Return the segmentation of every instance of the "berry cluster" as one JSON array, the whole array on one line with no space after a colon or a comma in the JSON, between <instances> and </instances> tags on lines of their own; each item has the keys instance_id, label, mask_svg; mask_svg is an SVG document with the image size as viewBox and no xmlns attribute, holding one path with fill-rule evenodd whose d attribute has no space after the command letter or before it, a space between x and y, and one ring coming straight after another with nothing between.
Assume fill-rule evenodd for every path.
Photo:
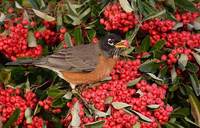
<instances>
[{"instance_id":1,"label":"berry cluster","mask_svg":"<svg viewBox=\"0 0 200 128\"><path fill-rule=\"evenodd\" d=\"M21 96L22 91L18 88L16 89L10 88L6 88L8 89L0 89L0 119L3 123L7 121L12 114L17 108L20 109L20 115L16 122L14 123L17 125L21 124L24 118L24 114L26 109L29 107L33 109L34 109L35 105L37 101L36 96L33 92L27 92L23 95L25 96Z\"/></svg>"},{"instance_id":2,"label":"berry cluster","mask_svg":"<svg viewBox=\"0 0 200 128\"><path fill-rule=\"evenodd\" d=\"M48 97L42 101L40 101L37 103L45 109L45 110L49 110L52 105L52 98Z\"/></svg>"},{"instance_id":3,"label":"berry cluster","mask_svg":"<svg viewBox=\"0 0 200 128\"><path fill-rule=\"evenodd\" d=\"M55 32L55 31L50 29L46 29L42 31L36 31L34 34L36 38L36 39L40 39L44 40L46 44L51 46L55 45L64 40L64 35L66 32L67 31L66 28L62 27L64 28L61 28L59 32Z\"/></svg>"},{"instance_id":4,"label":"berry cluster","mask_svg":"<svg viewBox=\"0 0 200 128\"><path fill-rule=\"evenodd\" d=\"M28 33L28 29L24 26L27 25L27 22L23 21L21 23L17 24L12 21L11 21L4 25L5 29L5 35L0 35L0 52L1 52L7 57L14 61L17 59L15 58L31 57L35 58L41 55L42 51L42 49L41 45L36 46L38 47L33 48L29 48L28 45L27 39ZM16 19L13 21L17 21L20 19Z\"/></svg>"},{"instance_id":5,"label":"berry cluster","mask_svg":"<svg viewBox=\"0 0 200 128\"><path fill-rule=\"evenodd\" d=\"M43 128L44 122L45 121L41 118L37 116L34 116L32 119L32 123L31 124L25 123L23 127L28 128Z\"/></svg>"},{"instance_id":6,"label":"berry cluster","mask_svg":"<svg viewBox=\"0 0 200 128\"><path fill-rule=\"evenodd\" d=\"M189 12L181 13L177 11L175 14L175 16L176 20L183 23L184 24L192 23L199 15L199 13L197 12Z\"/></svg>"},{"instance_id":7,"label":"berry cluster","mask_svg":"<svg viewBox=\"0 0 200 128\"><path fill-rule=\"evenodd\" d=\"M110 31L111 30L119 30L123 32L127 32L130 29L136 26L134 25L137 24L137 20L134 14L132 13L126 13L121 7L119 3L115 3L108 5L105 9L103 15L104 13L104 18L100 19L100 23L104 25L106 30Z\"/></svg>"},{"instance_id":8,"label":"berry cluster","mask_svg":"<svg viewBox=\"0 0 200 128\"><path fill-rule=\"evenodd\" d=\"M144 123L146 122L141 123L141 128L157 128L158 126L156 119L161 124L167 123L169 116L173 109L170 105L165 105L164 101L167 88L166 84L158 86L156 83L151 84L144 80L142 80L133 87L129 88L127 84L131 81L141 76L141 74L138 70L141 64L140 59L137 59L133 61L118 61L112 73L111 74L112 80L106 83L104 83L96 87L90 88L83 91L82 94L83 98L89 103L94 104L94 107L100 111L106 112L109 107L111 107L111 115L105 118L97 118L97 120L105 120L103 128L108 128L112 127L121 128L123 127L128 128L132 127L138 120L138 116L136 115L127 113L123 110L119 110L112 107L110 103L105 103L110 99L112 100L109 102L123 102L129 104L133 110L137 111L151 119L153 121L150 123ZM81 103L80 108L80 113L79 113L81 120L81 127L84 127L84 124L90 123L96 120L92 117L84 116L84 112L82 110L83 105ZM73 116L69 115L61 122L67 127L71 121L72 117ZM74 103L77 102L77 99L73 99L72 102L67 102L67 107L72 108ZM156 105L160 106L153 111L149 107L149 105Z\"/></svg>"}]
</instances>

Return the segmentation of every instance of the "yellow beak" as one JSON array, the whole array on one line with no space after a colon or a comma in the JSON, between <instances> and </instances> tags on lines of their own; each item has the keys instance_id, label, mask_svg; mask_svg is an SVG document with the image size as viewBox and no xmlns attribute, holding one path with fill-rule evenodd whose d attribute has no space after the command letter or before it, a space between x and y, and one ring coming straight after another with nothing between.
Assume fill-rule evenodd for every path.
<instances>
[{"instance_id":1,"label":"yellow beak","mask_svg":"<svg viewBox=\"0 0 200 128\"><path fill-rule=\"evenodd\" d=\"M128 47L125 42L127 41L125 40L121 40L121 41L116 44L115 43L115 48L127 48Z\"/></svg>"}]
</instances>

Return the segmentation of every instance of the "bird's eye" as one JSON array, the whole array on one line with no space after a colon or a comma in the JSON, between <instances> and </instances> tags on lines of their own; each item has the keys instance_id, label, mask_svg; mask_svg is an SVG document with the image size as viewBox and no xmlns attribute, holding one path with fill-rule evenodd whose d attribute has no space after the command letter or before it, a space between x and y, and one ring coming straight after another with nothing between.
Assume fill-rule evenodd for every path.
<instances>
[{"instance_id":1,"label":"bird's eye","mask_svg":"<svg viewBox=\"0 0 200 128\"><path fill-rule=\"evenodd\" d=\"M111 47L112 45L113 47L114 43L112 39L108 39L108 43Z\"/></svg>"}]
</instances>

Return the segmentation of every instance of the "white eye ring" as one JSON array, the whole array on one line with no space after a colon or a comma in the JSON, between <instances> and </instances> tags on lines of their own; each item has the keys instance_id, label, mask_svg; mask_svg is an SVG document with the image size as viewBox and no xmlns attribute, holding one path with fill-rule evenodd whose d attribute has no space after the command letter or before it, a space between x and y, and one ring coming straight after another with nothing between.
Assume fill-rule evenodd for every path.
<instances>
[{"instance_id":1,"label":"white eye ring","mask_svg":"<svg viewBox=\"0 0 200 128\"><path fill-rule=\"evenodd\" d=\"M114 45L113 41L111 40L113 39L108 39L108 44L112 46Z\"/></svg>"}]
</instances>

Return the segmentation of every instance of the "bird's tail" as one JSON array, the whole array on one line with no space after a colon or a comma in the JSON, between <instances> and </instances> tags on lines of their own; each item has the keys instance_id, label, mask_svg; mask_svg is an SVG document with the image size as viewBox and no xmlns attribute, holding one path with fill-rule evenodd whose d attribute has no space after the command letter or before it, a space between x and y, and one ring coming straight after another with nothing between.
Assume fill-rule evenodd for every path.
<instances>
[{"instance_id":1,"label":"bird's tail","mask_svg":"<svg viewBox=\"0 0 200 128\"><path fill-rule=\"evenodd\" d=\"M25 65L34 65L34 60L32 59L24 59L26 60L22 59L24 60L19 60L15 62L9 62L4 65L10 66L14 66Z\"/></svg>"}]
</instances>

